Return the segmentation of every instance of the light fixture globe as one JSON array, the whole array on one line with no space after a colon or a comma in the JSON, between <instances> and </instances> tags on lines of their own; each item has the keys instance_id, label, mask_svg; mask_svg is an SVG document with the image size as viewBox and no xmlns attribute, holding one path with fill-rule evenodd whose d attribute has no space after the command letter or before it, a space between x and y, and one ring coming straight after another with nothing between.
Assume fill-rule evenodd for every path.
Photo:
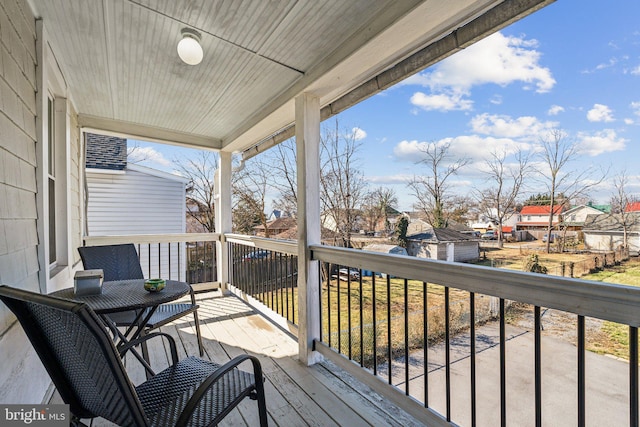
<instances>
[{"instance_id":1,"label":"light fixture globe","mask_svg":"<svg viewBox=\"0 0 640 427\"><path fill-rule=\"evenodd\" d=\"M197 65L203 60L203 50L199 42L200 40L200 34L196 31L185 27L181 32L183 37L178 44L177 47L178 54L182 61L190 65Z\"/></svg>"}]
</instances>

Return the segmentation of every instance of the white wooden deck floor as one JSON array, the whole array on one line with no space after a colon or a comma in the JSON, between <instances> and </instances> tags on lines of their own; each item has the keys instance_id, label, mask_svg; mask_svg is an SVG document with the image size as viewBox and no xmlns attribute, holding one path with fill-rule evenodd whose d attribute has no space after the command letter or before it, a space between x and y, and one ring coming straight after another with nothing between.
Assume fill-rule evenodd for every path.
<instances>
[{"instance_id":1,"label":"white wooden deck floor","mask_svg":"<svg viewBox=\"0 0 640 427\"><path fill-rule=\"evenodd\" d=\"M258 356L264 369L267 406L270 426L397 426L418 426L423 424L395 406L331 363L326 361L308 368L297 360L298 345L294 337L264 318L236 296L228 295L224 296L219 292L198 295L200 324L205 348L205 358L222 364L237 355L246 353ZM192 319L185 318L161 330L175 337L178 344L179 357L198 354L197 342ZM221 426L258 426L257 406L254 401L247 399L225 418ZM150 349L152 367L162 369L168 364L168 355L160 340L151 340L156 342ZM144 380L144 373L139 364L126 360L127 368L133 382L137 384ZM93 422L93 426L109 426L113 424L98 419ZM55 392L50 402L55 403L61 402L60 396Z\"/></svg>"}]
</instances>

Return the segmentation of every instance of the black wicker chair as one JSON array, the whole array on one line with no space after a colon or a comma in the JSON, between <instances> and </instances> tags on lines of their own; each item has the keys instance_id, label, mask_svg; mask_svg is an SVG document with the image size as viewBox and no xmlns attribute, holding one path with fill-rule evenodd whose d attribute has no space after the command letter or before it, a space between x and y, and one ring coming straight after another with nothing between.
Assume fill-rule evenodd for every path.
<instances>
[{"instance_id":1,"label":"black wicker chair","mask_svg":"<svg viewBox=\"0 0 640 427\"><path fill-rule=\"evenodd\" d=\"M104 280L109 281L133 279L143 279L143 274L134 244L121 244L119 245L89 246L79 247L78 249L85 269L102 269L104 274ZM191 303L171 303L160 305L146 324L145 334L154 329L159 328L179 318L193 313L200 356L204 355L202 340L194 291L190 289ZM134 311L109 314L110 319L118 326L129 327L137 316ZM146 354L147 350L146 345L142 345L143 357L148 360Z\"/></svg>"},{"instance_id":2,"label":"black wicker chair","mask_svg":"<svg viewBox=\"0 0 640 427\"><path fill-rule=\"evenodd\" d=\"M164 337L168 340L173 360L173 365L136 387L129 380L120 357L138 342L133 341L118 352L104 324L87 304L7 287L0 285L0 298L17 317L65 403L69 404L72 417L72 425L83 425L81 419L101 417L122 426L208 426L217 424L247 396L257 401L261 426L268 426L261 365L257 358L247 355L239 356L221 366L193 356L178 362L175 343L170 335L154 332L135 341L144 341L156 337ZM237 369L238 364L249 360L253 367L253 374Z\"/></svg>"}]
</instances>

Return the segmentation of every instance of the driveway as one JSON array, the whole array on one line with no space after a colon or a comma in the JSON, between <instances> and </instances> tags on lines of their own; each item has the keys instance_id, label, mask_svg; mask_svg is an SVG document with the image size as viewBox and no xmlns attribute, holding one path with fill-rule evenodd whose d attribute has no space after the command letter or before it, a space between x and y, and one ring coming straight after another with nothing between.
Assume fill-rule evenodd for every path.
<instances>
[{"instance_id":1,"label":"driveway","mask_svg":"<svg viewBox=\"0 0 640 427\"><path fill-rule=\"evenodd\" d=\"M577 350L574 345L553 336L545 336L543 331L542 344L542 378L543 426L577 426ZM628 362L588 352L586 356L586 412L587 426L616 426L629 425L628 392ZM534 335L532 330L507 325L506 365L507 387L507 426L535 426L534 387ZM500 425L499 342L498 322L491 322L476 329L476 361L477 425L492 427ZM470 357L469 337L468 332L452 340L451 353L451 369L452 421L463 426L470 425ZM429 348L428 357L429 405L441 414L445 414L445 356L443 343ZM423 351L410 354L410 394L423 402L424 396ZM404 391L404 359L393 362L393 383ZM379 372L386 372L386 366L379 366Z\"/></svg>"}]
</instances>

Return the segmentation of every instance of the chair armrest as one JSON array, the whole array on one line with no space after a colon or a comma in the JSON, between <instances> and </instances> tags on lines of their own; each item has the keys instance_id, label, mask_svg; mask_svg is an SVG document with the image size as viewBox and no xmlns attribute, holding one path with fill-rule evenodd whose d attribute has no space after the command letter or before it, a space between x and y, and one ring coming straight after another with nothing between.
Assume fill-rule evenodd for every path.
<instances>
[{"instance_id":1,"label":"chair armrest","mask_svg":"<svg viewBox=\"0 0 640 427\"><path fill-rule=\"evenodd\" d=\"M172 360L172 364L178 363L177 347L174 338L166 333L160 332L153 332L155 333L150 333L136 339L128 342L119 348L119 354L121 359L125 353L130 350L134 347L152 338L158 337L158 336L167 338L170 348Z\"/></svg>"},{"instance_id":2,"label":"chair armrest","mask_svg":"<svg viewBox=\"0 0 640 427\"><path fill-rule=\"evenodd\" d=\"M228 372L232 370L245 361L250 360L253 366L255 384L263 382L263 378L261 365L258 359L254 356L244 354L236 357L223 365L205 379L191 397L187 403L176 423L176 427L187 426L191 417L201 400L212 386Z\"/></svg>"}]
</instances>

